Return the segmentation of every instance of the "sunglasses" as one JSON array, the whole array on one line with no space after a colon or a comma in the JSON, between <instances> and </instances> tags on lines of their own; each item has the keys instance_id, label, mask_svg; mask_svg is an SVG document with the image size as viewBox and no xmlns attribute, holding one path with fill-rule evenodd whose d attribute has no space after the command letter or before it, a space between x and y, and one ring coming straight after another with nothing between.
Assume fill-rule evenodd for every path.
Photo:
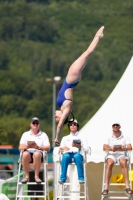
<instances>
[{"instance_id":1,"label":"sunglasses","mask_svg":"<svg viewBox=\"0 0 133 200\"><path fill-rule=\"evenodd\" d=\"M118 127L120 125L118 124L113 124L113 127L116 127L114 126Z\"/></svg>"},{"instance_id":2,"label":"sunglasses","mask_svg":"<svg viewBox=\"0 0 133 200\"><path fill-rule=\"evenodd\" d=\"M34 122L31 124L33 124L36 125L34 124L38 125L40 123L38 122Z\"/></svg>"},{"instance_id":3,"label":"sunglasses","mask_svg":"<svg viewBox=\"0 0 133 200\"><path fill-rule=\"evenodd\" d=\"M74 122L72 123L67 124L70 126L75 125L73 126L78 126L78 124Z\"/></svg>"}]
</instances>

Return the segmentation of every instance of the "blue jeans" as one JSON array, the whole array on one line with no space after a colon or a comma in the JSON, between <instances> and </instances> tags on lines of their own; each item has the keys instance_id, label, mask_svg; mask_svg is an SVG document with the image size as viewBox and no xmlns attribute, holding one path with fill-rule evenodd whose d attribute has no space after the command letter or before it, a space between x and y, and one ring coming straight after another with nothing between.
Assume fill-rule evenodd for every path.
<instances>
[{"instance_id":1,"label":"blue jeans","mask_svg":"<svg viewBox=\"0 0 133 200\"><path fill-rule=\"evenodd\" d=\"M65 182L67 178L67 169L69 164L72 163L73 159L75 163L77 168L78 174L78 180L84 181L84 177L83 162L83 156L78 152L74 153L67 153L63 154L62 160L61 163L61 173L60 180L63 182Z\"/></svg>"}]
</instances>

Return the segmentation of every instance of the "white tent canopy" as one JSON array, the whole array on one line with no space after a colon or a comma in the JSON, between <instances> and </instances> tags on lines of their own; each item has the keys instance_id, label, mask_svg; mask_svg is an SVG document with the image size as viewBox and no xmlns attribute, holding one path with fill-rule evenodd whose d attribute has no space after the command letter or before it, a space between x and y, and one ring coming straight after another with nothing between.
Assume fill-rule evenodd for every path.
<instances>
[{"instance_id":1,"label":"white tent canopy","mask_svg":"<svg viewBox=\"0 0 133 200\"><path fill-rule=\"evenodd\" d=\"M89 121L80 131L80 135L81 134L87 138L90 147L91 147L92 151L91 155L89 158L88 162L94 162L96 163L103 162L104 155L103 148L104 141L110 134L111 136L112 128L112 124L118 121L121 125L121 129L122 133L128 136L131 142L131 143L133 147L133 89L132 91L133 83L133 56L123 75L111 94L105 102L92 118ZM132 163L133 161L133 154L132 156Z\"/></svg>"}]
</instances>

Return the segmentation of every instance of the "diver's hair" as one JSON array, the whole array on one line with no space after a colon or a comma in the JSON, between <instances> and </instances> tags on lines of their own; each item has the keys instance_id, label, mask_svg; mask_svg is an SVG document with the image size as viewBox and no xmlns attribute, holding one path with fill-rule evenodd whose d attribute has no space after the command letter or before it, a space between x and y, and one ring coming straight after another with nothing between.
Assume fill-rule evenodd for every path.
<instances>
[{"instance_id":1,"label":"diver's hair","mask_svg":"<svg viewBox=\"0 0 133 200\"><path fill-rule=\"evenodd\" d=\"M70 115L68 116L64 122L64 124L70 123L71 121L71 123L74 122L74 118L75 120L73 113L72 112L70 113L72 116L73 121L72 119L72 121L68 120L68 119Z\"/></svg>"},{"instance_id":2,"label":"diver's hair","mask_svg":"<svg viewBox=\"0 0 133 200\"><path fill-rule=\"evenodd\" d=\"M75 118L72 112L71 111L72 118L71 122L70 120L67 121L69 130L70 130L70 124L72 124L74 122ZM77 130L79 130L79 124L77 122Z\"/></svg>"}]
</instances>

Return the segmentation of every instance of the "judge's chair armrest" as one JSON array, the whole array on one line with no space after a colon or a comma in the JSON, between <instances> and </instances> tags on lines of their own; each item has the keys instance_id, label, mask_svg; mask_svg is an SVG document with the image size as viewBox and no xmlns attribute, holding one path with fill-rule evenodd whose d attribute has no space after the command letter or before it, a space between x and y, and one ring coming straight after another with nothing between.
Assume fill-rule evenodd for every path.
<instances>
[{"instance_id":1,"label":"judge's chair armrest","mask_svg":"<svg viewBox=\"0 0 133 200\"><path fill-rule=\"evenodd\" d=\"M84 162L88 161L87 160L87 156L90 156L91 154L91 147L88 146L87 149L82 149L82 153L84 158Z\"/></svg>"},{"instance_id":2,"label":"judge's chair armrest","mask_svg":"<svg viewBox=\"0 0 133 200\"><path fill-rule=\"evenodd\" d=\"M20 156L18 160L18 164L22 162L22 155L24 151L25 150L21 150L20 152Z\"/></svg>"},{"instance_id":3,"label":"judge's chair armrest","mask_svg":"<svg viewBox=\"0 0 133 200\"><path fill-rule=\"evenodd\" d=\"M42 153L43 155L43 163L48 163L48 155L47 151L44 150Z\"/></svg>"},{"instance_id":4,"label":"judge's chair armrest","mask_svg":"<svg viewBox=\"0 0 133 200\"><path fill-rule=\"evenodd\" d=\"M61 161L63 156L63 152L65 151L61 150L59 152L59 161Z\"/></svg>"},{"instance_id":5,"label":"judge's chair armrest","mask_svg":"<svg viewBox=\"0 0 133 200\"><path fill-rule=\"evenodd\" d=\"M131 155L132 151L130 150L131 151L126 151L126 154L128 158L128 164L132 163L131 162Z\"/></svg>"},{"instance_id":6,"label":"judge's chair armrest","mask_svg":"<svg viewBox=\"0 0 133 200\"><path fill-rule=\"evenodd\" d=\"M60 147L54 147L53 152L53 156L52 154L53 158L53 162L56 163L60 162Z\"/></svg>"},{"instance_id":7,"label":"judge's chair armrest","mask_svg":"<svg viewBox=\"0 0 133 200\"><path fill-rule=\"evenodd\" d=\"M89 147L85 150L84 149L85 154L91 155L91 147L87 146Z\"/></svg>"},{"instance_id":8,"label":"judge's chair armrest","mask_svg":"<svg viewBox=\"0 0 133 200\"><path fill-rule=\"evenodd\" d=\"M104 162L106 162L107 157L109 153L108 149L107 151L106 149L104 152Z\"/></svg>"}]
</instances>

